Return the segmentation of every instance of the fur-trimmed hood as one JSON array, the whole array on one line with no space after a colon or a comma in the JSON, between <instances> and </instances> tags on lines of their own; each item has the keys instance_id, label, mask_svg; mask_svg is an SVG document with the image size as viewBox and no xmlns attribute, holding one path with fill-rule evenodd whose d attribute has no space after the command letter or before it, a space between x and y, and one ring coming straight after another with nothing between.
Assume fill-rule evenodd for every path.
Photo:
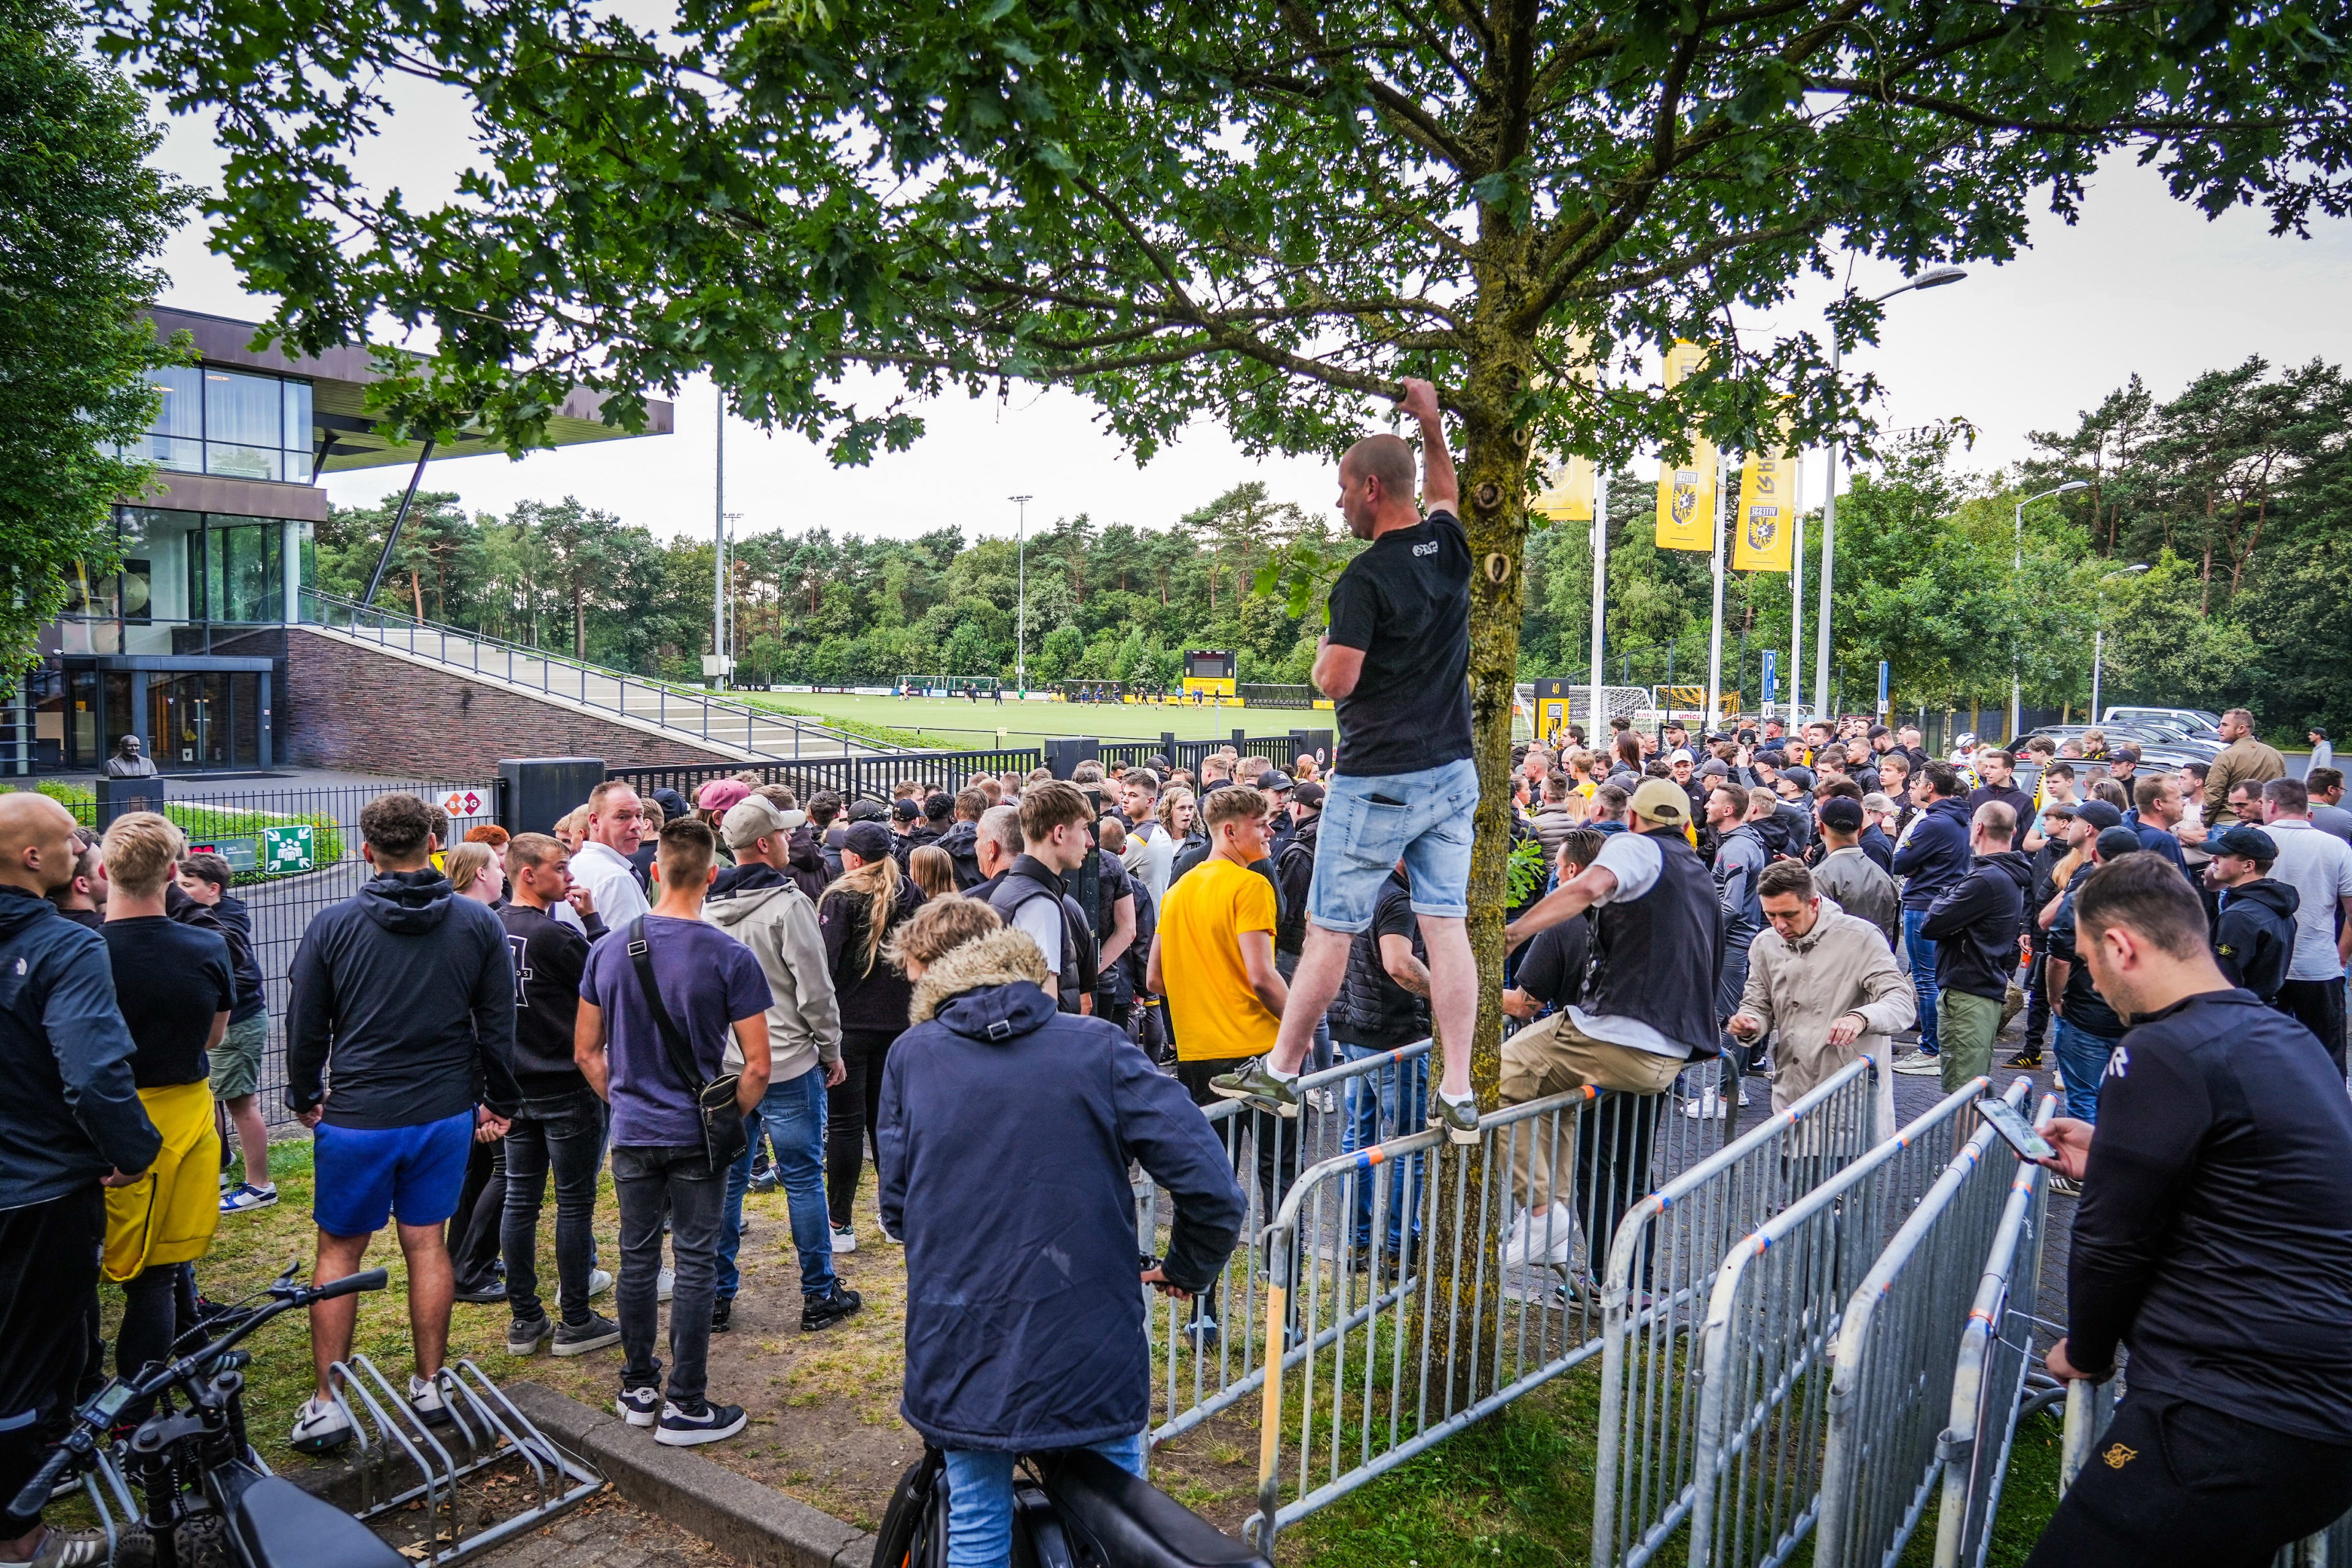
<instances>
[{"instance_id":1,"label":"fur-trimmed hood","mask_svg":"<svg viewBox=\"0 0 2352 1568\"><path fill-rule=\"evenodd\" d=\"M988 1026L1000 1018L1023 1033L1036 1024L1016 1017L1029 1009L1002 1005L951 1005L969 994L1027 984L1050 1015L1055 1005L1041 989L1048 974L1041 950L1027 933L1007 927L962 944L929 967L914 986L910 1012L912 1024L922 1024L936 1017L956 1032L983 1038L1005 1037Z\"/></svg>"}]
</instances>

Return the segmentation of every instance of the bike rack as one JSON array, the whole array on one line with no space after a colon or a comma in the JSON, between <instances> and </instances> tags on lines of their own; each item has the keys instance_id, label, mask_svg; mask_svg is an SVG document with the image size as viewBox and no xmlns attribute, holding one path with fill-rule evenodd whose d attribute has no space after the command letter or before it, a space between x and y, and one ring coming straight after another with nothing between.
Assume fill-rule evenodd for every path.
<instances>
[{"instance_id":1,"label":"bike rack","mask_svg":"<svg viewBox=\"0 0 2352 1568\"><path fill-rule=\"evenodd\" d=\"M356 1354L330 1367L329 1394L349 1421L356 1446L362 1506L355 1516L364 1522L421 1500L424 1506L425 1542L435 1550L417 1561L429 1565L449 1564L549 1521L602 1489L605 1480L544 1435L470 1359L445 1368L434 1378L450 1421L438 1436L366 1356ZM467 1537L457 1495L459 1480L519 1455L529 1469L536 1497L533 1506ZM398 1491L390 1490L405 1468L413 1468L419 1481Z\"/></svg>"}]
</instances>

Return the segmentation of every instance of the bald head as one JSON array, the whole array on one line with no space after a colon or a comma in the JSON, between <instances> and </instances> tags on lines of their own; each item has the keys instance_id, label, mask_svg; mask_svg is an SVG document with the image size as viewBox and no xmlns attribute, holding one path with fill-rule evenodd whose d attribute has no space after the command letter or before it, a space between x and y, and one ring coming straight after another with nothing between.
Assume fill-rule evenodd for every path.
<instances>
[{"instance_id":1,"label":"bald head","mask_svg":"<svg viewBox=\"0 0 2352 1568\"><path fill-rule=\"evenodd\" d=\"M1402 498L1410 501L1414 492L1416 464L1412 446L1398 436L1383 434L1362 438L1349 448L1340 462L1340 476L1343 486L1359 479L1376 481L1383 494L1381 499Z\"/></svg>"},{"instance_id":2,"label":"bald head","mask_svg":"<svg viewBox=\"0 0 2352 1568\"><path fill-rule=\"evenodd\" d=\"M80 856L74 839L75 821L69 811L57 802L29 790L0 795L0 882L43 897L71 883Z\"/></svg>"}]
</instances>

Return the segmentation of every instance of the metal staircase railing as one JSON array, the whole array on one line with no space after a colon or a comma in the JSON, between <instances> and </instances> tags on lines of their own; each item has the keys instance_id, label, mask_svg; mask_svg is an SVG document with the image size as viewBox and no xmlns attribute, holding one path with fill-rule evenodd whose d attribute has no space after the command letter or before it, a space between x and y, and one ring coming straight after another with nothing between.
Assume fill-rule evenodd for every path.
<instances>
[{"instance_id":1,"label":"metal staircase railing","mask_svg":"<svg viewBox=\"0 0 2352 1568\"><path fill-rule=\"evenodd\" d=\"M307 589L300 592L301 623L367 640L461 670L671 730L778 760L889 752L895 748L818 722L599 666L546 648L524 647L498 637L357 603L335 595Z\"/></svg>"}]
</instances>

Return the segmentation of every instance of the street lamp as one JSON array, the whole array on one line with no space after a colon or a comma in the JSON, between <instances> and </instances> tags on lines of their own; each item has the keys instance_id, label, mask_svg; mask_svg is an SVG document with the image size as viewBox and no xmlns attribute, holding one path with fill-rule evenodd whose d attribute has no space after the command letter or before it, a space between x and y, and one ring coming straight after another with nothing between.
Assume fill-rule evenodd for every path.
<instances>
[{"instance_id":1,"label":"street lamp","mask_svg":"<svg viewBox=\"0 0 2352 1568\"><path fill-rule=\"evenodd\" d=\"M1813 688L1817 707L1828 696L1830 680L1836 479L1839 464L1838 444L1832 437L1827 449L1827 485L1823 509L1822 544L1816 635L1816 658ZM1906 291L1941 287L1962 280L1968 274L1963 268L1939 266L1874 299L1879 304ZM1842 364L1842 344L1832 331L1832 376L1834 380Z\"/></svg>"},{"instance_id":2,"label":"street lamp","mask_svg":"<svg viewBox=\"0 0 2352 1568\"><path fill-rule=\"evenodd\" d=\"M1016 686L1020 697L1025 700L1025 503L1034 496L1024 494L1009 497L1020 509L1016 530L1017 602L1016 617Z\"/></svg>"},{"instance_id":3,"label":"street lamp","mask_svg":"<svg viewBox=\"0 0 2352 1568\"><path fill-rule=\"evenodd\" d=\"M2098 724L2103 660L2104 583L2115 577L2144 574L2150 570L2148 563L2139 563L2104 574L2097 582L2097 608L2095 622L2095 658L2088 720L2093 724Z\"/></svg>"},{"instance_id":4,"label":"street lamp","mask_svg":"<svg viewBox=\"0 0 2352 1568\"><path fill-rule=\"evenodd\" d=\"M2016 504L2012 584L2014 588L2021 576L2022 512L2027 505L2062 494L2088 488L2088 481L2069 480L2053 489L2024 499ZM2012 684L2009 709L2008 737L2010 745L2014 748L2020 732L2021 689L2018 651L2013 637L2012 655Z\"/></svg>"}]
</instances>

